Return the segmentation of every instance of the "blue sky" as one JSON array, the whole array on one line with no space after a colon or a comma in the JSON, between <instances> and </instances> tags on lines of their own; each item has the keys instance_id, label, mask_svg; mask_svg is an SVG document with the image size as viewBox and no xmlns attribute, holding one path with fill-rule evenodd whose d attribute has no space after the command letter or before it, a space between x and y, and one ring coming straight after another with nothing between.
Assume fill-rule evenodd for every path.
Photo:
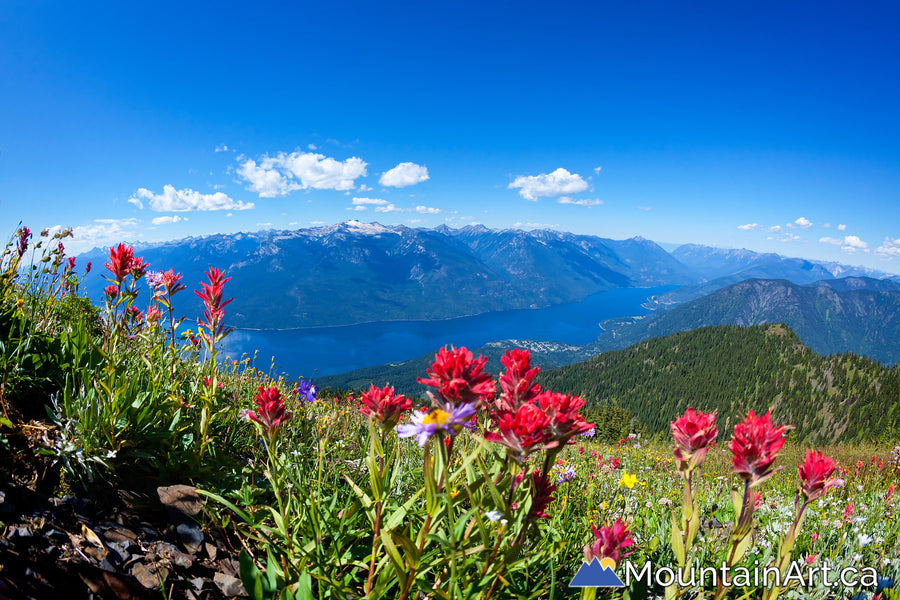
<instances>
[{"instance_id":1,"label":"blue sky","mask_svg":"<svg viewBox=\"0 0 900 600\"><path fill-rule=\"evenodd\" d=\"M549 227L619 239L640 235L660 242L709 244L845 262L900 273L900 79L898 75L900 4L890 1L852 5L846 2L570 3L528 2L112 3L5 1L0 16L0 224L10 234L20 220L30 227L73 226L76 250L121 241L154 241L223 232L306 227L354 219L421 226Z\"/></svg>"}]
</instances>

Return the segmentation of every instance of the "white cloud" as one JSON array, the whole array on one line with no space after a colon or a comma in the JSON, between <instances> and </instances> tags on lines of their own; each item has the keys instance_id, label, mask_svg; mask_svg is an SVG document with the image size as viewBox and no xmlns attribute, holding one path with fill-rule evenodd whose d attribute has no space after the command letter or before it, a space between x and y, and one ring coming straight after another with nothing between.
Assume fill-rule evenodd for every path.
<instances>
[{"instance_id":1,"label":"white cloud","mask_svg":"<svg viewBox=\"0 0 900 600\"><path fill-rule=\"evenodd\" d=\"M420 219L409 219L408 221L409 223L414 224L422 222L422 220Z\"/></svg>"},{"instance_id":2,"label":"white cloud","mask_svg":"<svg viewBox=\"0 0 900 600\"><path fill-rule=\"evenodd\" d=\"M868 248L868 244L860 239L858 236L854 236L845 236L844 242L845 247L841 249L853 248L855 250L863 250Z\"/></svg>"},{"instance_id":3,"label":"white cloud","mask_svg":"<svg viewBox=\"0 0 900 600\"><path fill-rule=\"evenodd\" d=\"M881 246L874 250L874 254L888 258L900 257L900 238L896 239L892 239L886 236Z\"/></svg>"},{"instance_id":4,"label":"white cloud","mask_svg":"<svg viewBox=\"0 0 900 600\"><path fill-rule=\"evenodd\" d=\"M388 201L382 199L378 199L362 197L354 197L352 200L353 205L387 205Z\"/></svg>"},{"instance_id":5,"label":"white cloud","mask_svg":"<svg viewBox=\"0 0 900 600\"><path fill-rule=\"evenodd\" d=\"M316 145L311 143L307 145L307 148L312 151L314 151L318 149Z\"/></svg>"},{"instance_id":6,"label":"white cloud","mask_svg":"<svg viewBox=\"0 0 900 600\"><path fill-rule=\"evenodd\" d=\"M652 210L652 207L646 206L637 206L636 208L639 210L644 211L648 211Z\"/></svg>"},{"instance_id":7,"label":"white cloud","mask_svg":"<svg viewBox=\"0 0 900 600\"><path fill-rule=\"evenodd\" d=\"M219 152L225 152L229 151L229 147L227 145L223 144L221 145L216 147L214 151L214 152L218 153Z\"/></svg>"},{"instance_id":8,"label":"white cloud","mask_svg":"<svg viewBox=\"0 0 900 600\"><path fill-rule=\"evenodd\" d=\"M557 224L547 224L532 222L515 222L512 227L515 228L530 228L532 229L537 228L541 229L552 228L556 228L560 226Z\"/></svg>"},{"instance_id":9,"label":"white cloud","mask_svg":"<svg viewBox=\"0 0 900 600\"><path fill-rule=\"evenodd\" d=\"M210 211L215 210L244 210L254 208L254 204L234 200L222 192L217 192L213 194L202 194L189 188L177 191L172 185L165 185L162 194L157 195L145 188L140 188L128 201L140 209L144 208L143 201L148 202L150 209L156 212Z\"/></svg>"},{"instance_id":10,"label":"white cloud","mask_svg":"<svg viewBox=\"0 0 900 600\"><path fill-rule=\"evenodd\" d=\"M574 205L589 207L596 206L604 204L604 201L599 199L589 200L591 199L575 199L565 196L558 198L557 202L561 204Z\"/></svg>"},{"instance_id":11,"label":"white cloud","mask_svg":"<svg viewBox=\"0 0 900 600\"><path fill-rule=\"evenodd\" d=\"M787 224L787 228L798 229L806 229L812 226L812 222L804 217L800 217L792 223Z\"/></svg>"},{"instance_id":12,"label":"white cloud","mask_svg":"<svg viewBox=\"0 0 900 600\"><path fill-rule=\"evenodd\" d=\"M388 202L388 204L376 206L374 210L377 212L387 213L400 212L403 210L398 208L393 204Z\"/></svg>"},{"instance_id":13,"label":"white cloud","mask_svg":"<svg viewBox=\"0 0 900 600\"><path fill-rule=\"evenodd\" d=\"M176 214L172 216L166 216L156 217L152 219L152 224L154 225L169 224L176 223L184 219Z\"/></svg>"},{"instance_id":14,"label":"white cloud","mask_svg":"<svg viewBox=\"0 0 900 600\"><path fill-rule=\"evenodd\" d=\"M597 175L599 175L601 172L602 171L602 167L600 166L593 168L593 172Z\"/></svg>"},{"instance_id":15,"label":"white cloud","mask_svg":"<svg viewBox=\"0 0 900 600\"><path fill-rule=\"evenodd\" d=\"M353 189L357 178L367 176L366 162L355 156L342 162L317 153L296 151L289 154L280 152L274 156L265 155L257 162L252 159L244 159L237 169L238 175L250 185L247 189L258 193L260 197L271 197L282 196L299 189L329 189L343 191Z\"/></svg>"},{"instance_id":16,"label":"white cloud","mask_svg":"<svg viewBox=\"0 0 900 600\"><path fill-rule=\"evenodd\" d=\"M429 179L428 171L426 167L410 162L405 162L399 164L395 167L383 173L378 181L380 185L399 188L414 185L425 181Z\"/></svg>"},{"instance_id":17,"label":"white cloud","mask_svg":"<svg viewBox=\"0 0 900 600\"><path fill-rule=\"evenodd\" d=\"M766 240L787 243L801 240L801 236L794 234L788 232L779 237L771 236L767 236Z\"/></svg>"},{"instance_id":18,"label":"white cloud","mask_svg":"<svg viewBox=\"0 0 900 600\"><path fill-rule=\"evenodd\" d=\"M422 214L438 214L442 211L438 208L430 207L420 205L415 207L415 212Z\"/></svg>"},{"instance_id":19,"label":"white cloud","mask_svg":"<svg viewBox=\"0 0 900 600\"><path fill-rule=\"evenodd\" d=\"M135 218L128 218L124 219L95 219L91 225L73 227L72 244L66 243L67 248L74 252L84 251L96 247L118 244L141 236L135 229L139 220Z\"/></svg>"},{"instance_id":20,"label":"white cloud","mask_svg":"<svg viewBox=\"0 0 900 600\"><path fill-rule=\"evenodd\" d=\"M373 189L373 188L370 187L365 185L366 184L360 184L358 188L359 191L362 192L369 191Z\"/></svg>"},{"instance_id":21,"label":"white cloud","mask_svg":"<svg viewBox=\"0 0 900 600\"><path fill-rule=\"evenodd\" d=\"M762 231L774 233L781 231L782 227L778 225L770 227L764 227L755 222L750 224L739 225L737 228L741 230L748 231Z\"/></svg>"},{"instance_id":22,"label":"white cloud","mask_svg":"<svg viewBox=\"0 0 900 600\"><path fill-rule=\"evenodd\" d=\"M839 224L836 228L840 231L845 231L846 227L847 227L846 224Z\"/></svg>"},{"instance_id":23,"label":"white cloud","mask_svg":"<svg viewBox=\"0 0 900 600\"><path fill-rule=\"evenodd\" d=\"M820 238L819 242L837 246L841 246L841 250L847 253L854 254L862 252L863 253L869 253L870 251L868 244L857 236L846 236L842 239L839 238L825 237ZM875 251L876 254L880 254L880 248ZM888 238L886 241L890 241Z\"/></svg>"},{"instance_id":24,"label":"white cloud","mask_svg":"<svg viewBox=\"0 0 900 600\"><path fill-rule=\"evenodd\" d=\"M359 211L364 211L368 209L368 206L364 205L353 205L355 206L350 206L346 208L346 210Z\"/></svg>"},{"instance_id":25,"label":"white cloud","mask_svg":"<svg viewBox=\"0 0 900 600\"><path fill-rule=\"evenodd\" d=\"M563 168L559 168L551 173L534 176L520 176L515 178L513 182L508 185L508 189L519 188L520 195L527 200L536 201L541 197L553 197L581 193L588 189L588 184L580 175L571 173Z\"/></svg>"}]
</instances>

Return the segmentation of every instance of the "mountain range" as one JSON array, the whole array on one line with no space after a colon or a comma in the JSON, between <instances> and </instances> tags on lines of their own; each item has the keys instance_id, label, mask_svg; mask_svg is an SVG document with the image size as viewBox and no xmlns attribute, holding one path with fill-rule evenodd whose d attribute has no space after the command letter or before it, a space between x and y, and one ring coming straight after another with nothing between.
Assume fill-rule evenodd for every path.
<instances>
[{"instance_id":1,"label":"mountain range","mask_svg":"<svg viewBox=\"0 0 900 600\"><path fill-rule=\"evenodd\" d=\"M702 246L683 246L670 253L651 241L638 237L622 241L548 230L492 230L478 224L458 229L444 226L426 229L351 221L331 226L296 230L212 235L136 247L136 251L155 269L182 272L186 286L196 288L208 266L216 266L233 279L226 285L226 295L235 297L225 316L232 327L255 329L281 329L346 325L377 321L442 319L502 310L542 307L581 300L594 293L615 288L675 285L683 289L706 284L711 292L722 278L781 277L799 283L840 275L887 277L869 269L755 253L745 250L726 251ZM175 297L176 310L189 316L201 313L199 300L188 292ZM101 277L102 269L95 269L84 283L91 298L99 298L107 282ZM95 249L81 257L102 265L109 252ZM657 306L668 306L691 298L675 296L654 299Z\"/></svg>"},{"instance_id":2,"label":"mountain range","mask_svg":"<svg viewBox=\"0 0 900 600\"><path fill-rule=\"evenodd\" d=\"M648 339L662 337L703 327L722 325L750 326L784 322L810 350L822 355L853 353L888 364L900 362L900 282L862 277L848 277L799 285L783 280L750 279L715 291L710 294L667 309L659 309L647 316L610 319L602 323L603 331L594 342L579 346L529 340L502 340L474 350L476 354L487 356L495 373L501 368L499 358L508 348L523 347L531 351L535 363L545 368L557 367L585 360L599 353L623 349ZM317 379L321 385L344 389L366 387L372 382L381 385L389 383L411 396L422 392L414 379L424 373L432 356L426 355L404 362L375 366Z\"/></svg>"}]
</instances>

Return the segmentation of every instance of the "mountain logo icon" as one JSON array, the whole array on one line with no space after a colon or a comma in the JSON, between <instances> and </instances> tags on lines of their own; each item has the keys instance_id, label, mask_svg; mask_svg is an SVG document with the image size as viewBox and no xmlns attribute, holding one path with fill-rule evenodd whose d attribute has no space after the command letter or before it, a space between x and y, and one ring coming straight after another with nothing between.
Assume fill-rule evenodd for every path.
<instances>
[{"instance_id":1,"label":"mountain logo icon","mask_svg":"<svg viewBox=\"0 0 900 600\"><path fill-rule=\"evenodd\" d=\"M612 559L608 558L598 560L595 556L590 563L584 562L570 583L568 587L625 587L624 582L614 573L615 563Z\"/></svg>"}]
</instances>

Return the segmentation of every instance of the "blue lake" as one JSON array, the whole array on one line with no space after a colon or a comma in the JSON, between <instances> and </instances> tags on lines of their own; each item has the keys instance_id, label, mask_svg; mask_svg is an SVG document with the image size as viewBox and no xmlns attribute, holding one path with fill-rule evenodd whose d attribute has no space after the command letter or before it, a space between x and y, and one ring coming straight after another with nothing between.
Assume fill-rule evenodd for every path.
<instances>
[{"instance_id":1,"label":"blue lake","mask_svg":"<svg viewBox=\"0 0 900 600\"><path fill-rule=\"evenodd\" d=\"M398 321L376 322L348 326L282 330L258 330L236 329L224 341L224 351L235 358L258 351L256 366L267 371L274 356L276 374L285 373L294 378L341 373L359 368L411 359L450 345L476 348L492 341L511 339L525 339L581 345L595 340L601 331L599 322L611 318L648 314L641 304L650 296L672 290L675 286L617 289L595 294L580 302L543 308L492 312L474 316L432 321Z\"/></svg>"}]
</instances>

